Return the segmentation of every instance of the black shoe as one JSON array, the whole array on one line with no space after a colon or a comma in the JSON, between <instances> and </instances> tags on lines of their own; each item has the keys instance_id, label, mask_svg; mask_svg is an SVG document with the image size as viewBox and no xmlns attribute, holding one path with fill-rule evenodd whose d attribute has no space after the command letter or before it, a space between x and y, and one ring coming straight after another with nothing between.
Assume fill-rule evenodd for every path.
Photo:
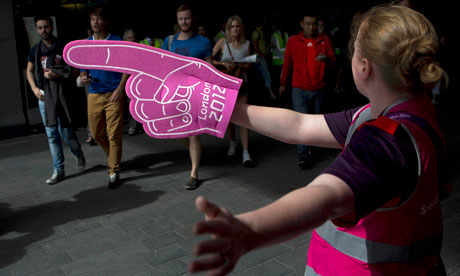
<instances>
[{"instance_id":1,"label":"black shoe","mask_svg":"<svg viewBox=\"0 0 460 276\"><path fill-rule=\"evenodd\" d=\"M63 170L59 172L54 171L52 175L49 179L46 180L46 183L50 185L53 185L59 182L65 178L65 174Z\"/></svg>"},{"instance_id":2,"label":"black shoe","mask_svg":"<svg viewBox=\"0 0 460 276\"><path fill-rule=\"evenodd\" d=\"M194 177L190 177L189 181L185 184L185 188L188 190L194 190L198 188L199 186L199 181L198 179Z\"/></svg>"},{"instance_id":3,"label":"black shoe","mask_svg":"<svg viewBox=\"0 0 460 276\"><path fill-rule=\"evenodd\" d=\"M76 165L78 172L83 172L85 168L86 164L86 162L83 152L80 152L80 155L77 157L75 157L76 161Z\"/></svg>"},{"instance_id":4,"label":"black shoe","mask_svg":"<svg viewBox=\"0 0 460 276\"><path fill-rule=\"evenodd\" d=\"M251 168L255 167L255 165L253 161L251 160L247 160L242 163L245 168Z\"/></svg>"},{"instance_id":5,"label":"black shoe","mask_svg":"<svg viewBox=\"0 0 460 276\"><path fill-rule=\"evenodd\" d=\"M117 172L109 176L108 189L115 189L119 187L120 185L119 173Z\"/></svg>"},{"instance_id":6,"label":"black shoe","mask_svg":"<svg viewBox=\"0 0 460 276\"><path fill-rule=\"evenodd\" d=\"M90 137L85 141L91 146L93 146L97 145L96 140L95 142L94 138Z\"/></svg>"},{"instance_id":7,"label":"black shoe","mask_svg":"<svg viewBox=\"0 0 460 276\"><path fill-rule=\"evenodd\" d=\"M242 163L245 168L252 168L254 167L254 163L252 159L251 159L249 155L245 156L243 156L243 161Z\"/></svg>"}]
</instances>

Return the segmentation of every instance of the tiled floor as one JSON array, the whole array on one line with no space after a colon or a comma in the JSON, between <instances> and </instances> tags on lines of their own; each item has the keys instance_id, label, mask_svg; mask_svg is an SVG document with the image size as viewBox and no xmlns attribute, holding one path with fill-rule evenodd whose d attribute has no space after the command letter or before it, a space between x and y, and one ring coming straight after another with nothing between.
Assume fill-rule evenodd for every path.
<instances>
[{"instance_id":1,"label":"tiled floor","mask_svg":"<svg viewBox=\"0 0 460 276\"><path fill-rule=\"evenodd\" d=\"M235 213L257 208L308 182L332 161L337 152L333 150L324 151L315 167L308 171L301 171L296 167L295 147L252 133L251 138L251 153L257 164L256 168L246 169L240 165L240 156L231 159L226 156L227 142L210 136L203 136L203 159L200 176L204 181L201 187L194 191L185 190L183 186L188 177L189 170L187 152L179 140L156 140L143 135L124 137L123 170L122 175L123 185L117 190L106 189L105 156L100 148L83 145L87 161L87 169L82 173L76 173L75 161L66 147L67 179L54 186L45 185L44 180L51 175L52 169L45 133L0 141L0 276L39 275L187 275L187 263L192 259L191 248L200 238L194 237L191 232L192 225L203 217L195 210L194 199L199 195L204 195ZM443 202L445 229L442 255L449 275L460 276L460 188L459 179L460 133L457 122L450 114L453 110L441 110L441 121L449 147L454 181L454 192L449 199ZM243 257L234 271L234 275L304 275L309 234L296 239L276 246L253 252ZM84 142L85 130L80 130L78 134Z\"/></svg>"}]
</instances>

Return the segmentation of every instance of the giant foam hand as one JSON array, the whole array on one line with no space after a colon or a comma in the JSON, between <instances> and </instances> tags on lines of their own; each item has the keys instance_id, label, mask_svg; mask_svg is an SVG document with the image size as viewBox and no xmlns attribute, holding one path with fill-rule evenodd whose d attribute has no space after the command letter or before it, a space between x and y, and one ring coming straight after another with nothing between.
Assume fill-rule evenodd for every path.
<instances>
[{"instance_id":1,"label":"giant foam hand","mask_svg":"<svg viewBox=\"0 0 460 276\"><path fill-rule=\"evenodd\" d=\"M95 40L77 40L67 44L64 50L64 59L68 64L77 68L105 70L130 74L126 87L127 96L131 99L130 111L134 119L142 123L146 133L155 138L179 138L206 133L223 138L234 107L237 96L242 80L222 73L207 63L199 59L182 56L171 52L137 43L121 41Z\"/></svg>"}]
</instances>

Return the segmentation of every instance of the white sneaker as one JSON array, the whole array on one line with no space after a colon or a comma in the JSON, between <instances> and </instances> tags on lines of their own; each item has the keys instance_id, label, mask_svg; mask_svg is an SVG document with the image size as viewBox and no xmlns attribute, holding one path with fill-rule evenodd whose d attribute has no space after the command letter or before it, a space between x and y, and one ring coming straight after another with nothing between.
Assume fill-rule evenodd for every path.
<instances>
[{"instance_id":1,"label":"white sneaker","mask_svg":"<svg viewBox=\"0 0 460 276\"><path fill-rule=\"evenodd\" d=\"M59 182L65 178L65 174L64 171L59 171L61 172L54 171L51 177L48 179L46 181L47 184L55 184Z\"/></svg>"},{"instance_id":2,"label":"white sneaker","mask_svg":"<svg viewBox=\"0 0 460 276\"><path fill-rule=\"evenodd\" d=\"M237 144L235 141L230 141L230 144L229 149L227 153L228 156L234 156L236 152Z\"/></svg>"}]
</instances>

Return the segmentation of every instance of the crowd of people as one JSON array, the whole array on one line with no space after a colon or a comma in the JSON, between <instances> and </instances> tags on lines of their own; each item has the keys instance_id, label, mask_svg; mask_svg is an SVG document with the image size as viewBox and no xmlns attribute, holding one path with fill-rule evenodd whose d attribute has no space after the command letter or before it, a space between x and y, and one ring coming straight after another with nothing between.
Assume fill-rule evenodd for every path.
<instances>
[{"instance_id":1,"label":"crowd of people","mask_svg":"<svg viewBox=\"0 0 460 276\"><path fill-rule=\"evenodd\" d=\"M190 270L194 272L209 270L215 275L224 275L232 270L242 255L252 250L285 241L316 228L312 236L305 275L444 275L440 252L442 225L440 202L449 187L441 174L440 163L444 160L443 139L436 121L436 113L429 95L434 87L446 79L446 74L435 60L438 40L434 27L422 14L400 3L374 7L365 13L355 15L351 31L349 49L352 59L347 61L345 45L334 42L337 34L328 28L326 20L306 11L299 20L299 33L288 34L282 21L275 21L269 33L266 18L261 18L253 32L246 32L243 20L239 15L228 17L213 40L207 38L205 26L196 27L192 8L183 4L176 9L177 23L174 33L162 39L152 36L138 38L135 30L126 30L122 37L108 32L108 16L104 8L96 7L89 12L91 34L87 40L124 40L148 45L186 56L202 59L221 71L243 80L228 130L229 145L228 156L235 155L238 147L234 126L238 126L242 148L242 165L252 167L254 162L249 153L249 129L278 140L297 145L297 165L302 169L308 169L314 161L316 147L341 148L342 152L334 162L309 184L260 209L235 216L202 197L196 199L197 209L204 213L207 220L196 224L195 234L211 233L213 238L196 244L194 254L207 256L191 263ZM37 98L48 138L54 171L46 183L54 185L65 178L61 136L75 155L77 169L84 171L86 161L73 126L72 109L65 89L75 84L76 73L82 85L87 87L88 122L91 136L107 155L109 189L120 186L125 98L124 88L129 75L99 70L74 70L61 59L65 43L52 35L53 23L49 16L36 16L35 23L42 40L32 48L28 57L27 78L34 94ZM200 187L199 170L202 148L200 135L183 139L189 150L191 169L185 188L191 190ZM343 84L349 82L348 69L356 88L370 104L365 105L358 100L350 106L324 108L324 100L329 93L340 93L353 87ZM250 105L250 95L257 87L275 106ZM276 102L290 91L292 110L276 107ZM139 133L139 125L130 118L128 135ZM254 54L258 55L255 62L239 61ZM253 84L258 75L260 88ZM332 257L335 266L328 265Z\"/></svg>"},{"instance_id":2,"label":"crowd of people","mask_svg":"<svg viewBox=\"0 0 460 276\"><path fill-rule=\"evenodd\" d=\"M182 5L177 10L177 20L172 34L163 39L155 36L153 30L148 27L141 31L126 28L121 37L109 32L109 14L105 8L95 7L89 12L90 24L87 40L121 40L135 42L205 60L219 70L244 80L238 95L238 103L250 103L287 108L306 114L316 114L336 112L365 104L368 100L358 92L351 76L351 65L347 55L346 44L348 27L344 25L330 24L327 19L309 11L305 12L299 19L299 30L297 34L288 33L285 21L276 13L269 22L266 15L258 16L255 29L247 31L242 18L237 15L231 16L223 21L217 34L210 39L205 25L197 21L189 5ZM77 85L86 89L88 108L88 138L86 142L91 145L100 145L108 157L109 187L118 187L123 135L123 120L128 119L128 135L135 135L142 132L142 126L125 111L130 99L123 92L128 75L96 70L76 70L67 66L61 59L55 58L62 50L64 42L52 35L53 23L49 16L38 16L35 20L37 31L42 39L30 52L28 60L27 77L33 92L39 100L39 106L47 132L54 168L52 176L46 182L53 185L65 177L61 136L71 148L77 160L79 170L83 170L86 162L72 123L72 109L68 102L67 91L77 71ZM191 168L190 178L184 187L195 190L199 185L199 169L202 147L200 136L192 136L183 140L189 149ZM309 145L298 144L297 149L297 166L302 169L310 169L315 163L320 149ZM247 168L253 167L254 163L249 152L249 129L240 126L239 135L242 151L242 164ZM228 156L235 156L239 147L234 124L229 124L227 134L229 141ZM433 88L433 102L437 103L442 81ZM254 54L258 55L254 63L237 61ZM400 5L410 6L410 2L401 0ZM140 32L144 37L136 36ZM37 73L43 70L43 76Z\"/></svg>"},{"instance_id":3,"label":"crowd of people","mask_svg":"<svg viewBox=\"0 0 460 276\"><path fill-rule=\"evenodd\" d=\"M172 34L163 39L155 36L150 27L143 30L125 29L123 35L119 36L109 31L110 15L105 7L93 7L89 13L88 40L121 40L139 43L204 60L222 72L244 80L236 101L246 104L250 102L250 97L257 103L257 97L271 100L261 104L288 107L293 106L294 110L304 113L321 113L326 86L325 76L336 63L336 53L329 38L325 33L324 20L313 14L304 14L300 20L300 33L292 36L286 32L286 24L277 16L270 28L266 17L262 15L253 31L247 31L242 18L237 15L226 18L222 24L218 33L210 40L205 25L197 23L189 5L181 5L177 10L177 21ZM80 171L84 170L86 161L72 123L74 119L69 96L69 85L75 85L74 79L77 75L77 86L85 88L87 97L88 135L86 142L91 145L99 145L107 155L109 178L109 188L116 188L119 184L119 178L123 136L123 120L128 119L128 135L135 135L142 132L141 124L132 118L128 112L124 112L130 99L124 96L124 88L128 75L113 72L97 70L80 70L67 66L61 57L65 42L53 36L53 22L49 16L36 16L35 23L41 41L31 49L28 59L27 78L34 94L39 100L40 109L47 132L54 168L53 174L46 182L53 185L65 178L63 153L61 142L61 136L71 148L77 160L77 166ZM227 133L229 141L228 156L235 156L240 147L236 136L238 132L242 150L242 165L248 168L253 167L254 163L249 152L249 130L244 127L235 128L235 124L229 124ZM191 167L190 177L184 186L188 189L196 189L199 185L199 170L202 148L200 135L183 139L189 150ZM314 163L313 159L312 148L305 145L298 145L298 167L306 170ZM286 106L279 99L287 94L293 95ZM251 62L238 62L254 54L258 57ZM136 36L140 32L144 37Z\"/></svg>"}]
</instances>

